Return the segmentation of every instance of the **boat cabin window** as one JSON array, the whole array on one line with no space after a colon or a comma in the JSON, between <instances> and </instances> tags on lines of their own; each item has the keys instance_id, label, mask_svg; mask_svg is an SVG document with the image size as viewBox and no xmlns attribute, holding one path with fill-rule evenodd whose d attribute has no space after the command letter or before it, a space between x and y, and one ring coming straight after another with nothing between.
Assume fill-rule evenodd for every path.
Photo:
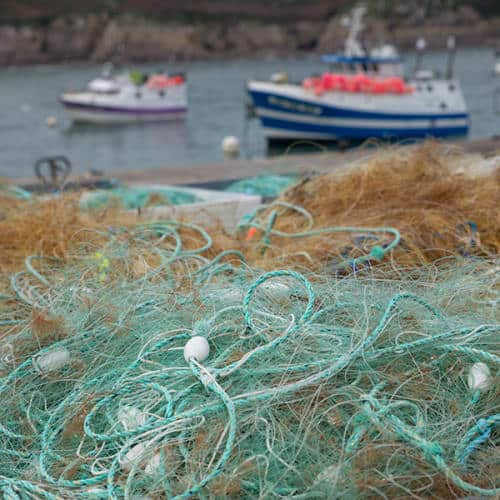
<instances>
[{"instance_id":1,"label":"boat cabin window","mask_svg":"<svg viewBox=\"0 0 500 500\"><path fill-rule=\"evenodd\" d=\"M342 64L336 63L332 63L328 64L329 73L340 73L344 71L344 68ZM318 76L320 76L320 74L317 75ZM312 75L312 76L316 76L316 75Z\"/></svg>"},{"instance_id":2,"label":"boat cabin window","mask_svg":"<svg viewBox=\"0 0 500 500\"><path fill-rule=\"evenodd\" d=\"M113 89L111 90L93 90L94 93L101 94L111 95L115 94L119 94L119 90L117 89Z\"/></svg>"},{"instance_id":3,"label":"boat cabin window","mask_svg":"<svg viewBox=\"0 0 500 500\"><path fill-rule=\"evenodd\" d=\"M329 72L334 73L354 74L359 73L384 77L385 76L403 76L403 66L402 61L398 58L382 58L360 57L348 57L331 55L324 55L323 60L328 63Z\"/></svg>"},{"instance_id":4,"label":"boat cabin window","mask_svg":"<svg viewBox=\"0 0 500 500\"><path fill-rule=\"evenodd\" d=\"M88 85L88 91L99 94L118 94L120 90L118 86L114 80L110 79L100 78L91 81Z\"/></svg>"},{"instance_id":5,"label":"boat cabin window","mask_svg":"<svg viewBox=\"0 0 500 500\"><path fill-rule=\"evenodd\" d=\"M404 72L402 63L396 62L385 62L381 63L375 63L376 71L378 75L383 77L386 76L402 76Z\"/></svg>"}]
</instances>

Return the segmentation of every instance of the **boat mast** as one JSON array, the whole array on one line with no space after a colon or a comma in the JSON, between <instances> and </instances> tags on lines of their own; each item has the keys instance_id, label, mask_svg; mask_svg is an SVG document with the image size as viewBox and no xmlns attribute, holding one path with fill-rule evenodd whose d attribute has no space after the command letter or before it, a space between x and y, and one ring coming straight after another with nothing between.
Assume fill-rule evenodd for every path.
<instances>
[{"instance_id":1,"label":"boat mast","mask_svg":"<svg viewBox=\"0 0 500 500\"><path fill-rule=\"evenodd\" d=\"M447 43L448 53L447 65L446 76L447 79L452 79L453 77L453 70L454 62L456 51L456 41L454 36L453 35L448 37Z\"/></svg>"},{"instance_id":2,"label":"boat mast","mask_svg":"<svg viewBox=\"0 0 500 500\"><path fill-rule=\"evenodd\" d=\"M362 21L362 19L366 11L366 8L363 4L353 9L352 14L349 20L349 32L345 42L345 56L358 57L366 55L365 52L358 39L359 35L364 28Z\"/></svg>"},{"instance_id":3,"label":"boat mast","mask_svg":"<svg viewBox=\"0 0 500 500\"><path fill-rule=\"evenodd\" d=\"M415 62L414 75L418 75L417 74L422 68L423 55L426 48L426 42L424 38L419 38L416 42L416 58Z\"/></svg>"}]
</instances>

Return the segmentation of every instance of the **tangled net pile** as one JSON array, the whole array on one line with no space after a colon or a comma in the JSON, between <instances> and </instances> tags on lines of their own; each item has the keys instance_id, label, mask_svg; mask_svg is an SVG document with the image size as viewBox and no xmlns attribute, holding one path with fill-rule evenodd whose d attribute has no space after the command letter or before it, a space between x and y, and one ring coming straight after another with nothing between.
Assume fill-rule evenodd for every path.
<instances>
[{"instance_id":1,"label":"tangled net pile","mask_svg":"<svg viewBox=\"0 0 500 500\"><path fill-rule=\"evenodd\" d=\"M362 240L353 241L347 233L341 233L332 238L329 232L308 233L307 239L299 236L314 226L314 230L336 226L396 227L403 238L392 255L398 266L422 265L457 254L468 255L497 256L500 249L500 167L477 175L479 159L472 160L452 149L448 150L429 143L417 148L383 150L362 161L358 167L341 174L333 172L308 179L287 191L278 200L290 208L285 211L283 205L256 214L261 221L258 236L268 237L274 245L265 252L264 259L252 254L252 261L262 265L272 257L283 257L289 266L291 261L308 267L315 265L321 268L336 259L338 255L354 256L366 250L361 246L375 242L377 235L366 233ZM273 220L272 211L278 211L278 217ZM304 210L313 217L305 217Z\"/></svg>"},{"instance_id":2,"label":"tangled net pile","mask_svg":"<svg viewBox=\"0 0 500 500\"><path fill-rule=\"evenodd\" d=\"M2 338L0 393L0 488L5 498L215 498L232 497L349 498L370 497L498 495L495 439L500 419L498 408L498 293L495 262L490 258L469 258L395 272L393 265L366 266L374 256L377 261L399 244L399 233L393 228L377 228L390 242L360 257L364 269L341 277L331 272L280 270L262 272L235 250L208 257L213 241L201 227L164 221L127 229L111 228L62 259L55 257L27 257L24 269L11 277L12 294L1 296L0 327ZM188 340L203 337L211 351L185 357Z\"/></svg>"},{"instance_id":3,"label":"tangled net pile","mask_svg":"<svg viewBox=\"0 0 500 500\"><path fill-rule=\"evenodd\" d=\"M498 257L500 234L498 173L477 179L452 174L447 166L458 158L426 146L377 156L363 169L338 178L323 176L304 181L275 202L242 219L237 236L174 221L140 225L110 209L93 216L80 212L78 200L70 197L49 202L23 201L2 192L0 199L0 490L4 498L221 498L225 497L364 498L498 496L498 399Z\"/></svg>"}]
</instances>

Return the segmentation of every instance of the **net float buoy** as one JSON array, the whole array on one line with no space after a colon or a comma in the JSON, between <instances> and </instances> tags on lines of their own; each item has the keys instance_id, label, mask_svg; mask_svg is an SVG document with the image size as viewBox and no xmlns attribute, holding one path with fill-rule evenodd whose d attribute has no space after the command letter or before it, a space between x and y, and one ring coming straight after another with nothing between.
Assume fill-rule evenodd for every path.
<instances>
[{"instance_id":1,"label":"net float buoy","mask_svg":"<svg viewBox=\"0 0 500 500\"><path fill-rule=\"evenodd\" d=\"M54 116L48 116L46 119L46 125L51 128L55 127L57 124L57 118Z\"/></svg>"},{"instance_id":2,"label":"net float buoy","mask_svg":"<svg viewBox=\"0 0 500 500\"><path fill-rule=\"evenodd\" d=\"M148 454L148 450L145 444L139 443L131 448L126 454L121 463L122 469L128 472L132 470L133 467L140 467L149 476L158 474L161 462L160 454L156 453L149 460L145 461Z\"/></svg>"},{"instance_id":3,"label":"net float buoy","mask_svg":"<svg viewBox=\"0 0 500 500\"><path fill-rule=\"evenodd\" d=\"M486 364L482 362L478 362L473 364L470 368L467 381L470 389L474 391L478 390L483 391L488 390L491 385L491 373L489 368Z\"/></svg>"},{"instance_id":4,"label":"net float buoy","mask_svg":"<svg viewBox=\"0 0 500 500\"><path fill-rule=\"evenodd\" d=\"M125 406L120 407L117 413L118 419L124 428L128 431L133 431L139 427L144 426L147 420L147 415L143 412L136 408L128 405L123 405Z\"/></svg>"},{"instance_id":5,"label":"net float buoy","mask_svg":"<svg viewBox=\"0 0 500 500\"><path fill-rule=\"evenodd\" d=\"M222 141L221 146L222 150L226 155L233 156L238 156L240 149L240 143L238 138L234 136L226 136Z\"/></svg>"},{"instance_id":6,"label":"net float buoy","mask_svg":"<svg viewBox=\"0 0 500 500\"><path fill-rule=\"evenodd\" d=\"M185 345L184 350L184 357L187 363L192 359L200 362L205 360L209 355L210 349L209 344L206 338L201 336L195 336L190 339Z\"/></svg>"},{"instance_id":7,"label":"net float buoy","mask_svg":"<svg viewBox=\"0 0 500 500\"><path fill-rule=\"evenodd\" d=\"M71 356L69 351L65 348L61 348L38 355L33 358L33 365L36 370L40 373L45 373L57 370L63 367L70 362Z\"/></svg>"},{"instance_id":8,"label":"net float buoy","mask_svg":"<svg viewBox=\"0 0 500 500\"><path fill-rule=\"evenodd\" d=\"M160 472L161 459L160 454L157 453L148 461L144 469L146 474L151 476L156 475Z\"/></svg>"},{"instance_id":9,"label":"net float buoy","mask_svg":"<svg viewBox=\"0 0 500 500\"><path fill-rule=\"evenodd\" d=\"M145 444L139 443L131 448L125 455L121 463L122 468L127 471L131 471L132 467L137 465L141 462L144 457L146 450Z\"/></svg>"}]
</instances>

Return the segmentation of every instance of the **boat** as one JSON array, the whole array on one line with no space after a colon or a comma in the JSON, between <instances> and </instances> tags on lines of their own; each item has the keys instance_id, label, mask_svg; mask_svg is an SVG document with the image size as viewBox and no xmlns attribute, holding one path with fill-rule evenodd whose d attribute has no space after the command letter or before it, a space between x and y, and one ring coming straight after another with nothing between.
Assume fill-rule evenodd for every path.
<instances>
[{"instance_id":1,"label":"boat","mask_svg":"<svg viewBox=\"0 0 500 500\"><path fill-rule=\"evenodd\" d=\"M264 134L269 142L307 139L344 142L365 140L369 138L394 139L459 136L467 134L469 126L468 110L458 80L453 77L452 66L455 49L454 39L448 41L449 61L445 76L437 77L432 71L421 68L425 40L417 40L417 63L412 78L406 81L402 76L402 59L391 46L369 52L356 40L362 28L360 19L363 10L354 13L350 32L345 45L344 53L325 55L321 58L329 67L322 75L306 78L300 82L290 82L283 76L266 81L248 81L247 86L253 112L260 120Z\"/></svg>"},{"instance_id":2,"label":"boat","mask_svg":"<svg viewBox=\"0 0 500 500\"><path fill-rule=\"evenodd\" d=\"M120 123L163 121L185 118L187 111L187 85L185 75L181 74L169 74L161 72L150 74L134 71L127 73L116 74L106 66L102 75L90 81L84 91L72 92L66 92L61 95L60 101L74 122L104 123Z\"/></svg>"}]
</instances>

